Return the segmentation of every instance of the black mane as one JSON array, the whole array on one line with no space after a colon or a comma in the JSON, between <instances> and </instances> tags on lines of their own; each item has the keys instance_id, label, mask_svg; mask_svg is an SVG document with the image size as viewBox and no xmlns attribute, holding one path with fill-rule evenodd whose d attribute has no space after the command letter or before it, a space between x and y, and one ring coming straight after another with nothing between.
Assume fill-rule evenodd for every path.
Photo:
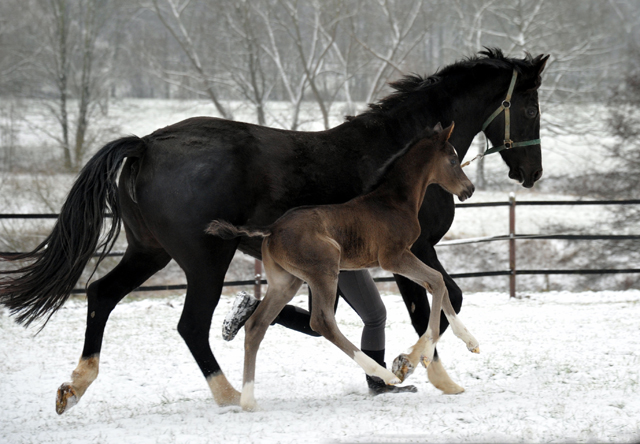
<instances>
[{"instance_id":1,"label":"black mane","mask_svg":"<svg viewBox=\"0 0 640 444\"><path fill-rule=\"evenodd\" d=\"M378 101L368 105L369 109L355 116L348 116L346 120L351 121L359 118L378 117L406 100L407 95L427 89L440 83L443 78L457 74L478 66L483 66L498 69L515 69L519 74L534 66L533 58L528 52L523 59L505 57L499 48L485 48L485 51L480 51L477 56L469 57L440 69L433 75L426 77L416 74L410 74L388 84L395 91Z\"/></svg>"}]
</instances>

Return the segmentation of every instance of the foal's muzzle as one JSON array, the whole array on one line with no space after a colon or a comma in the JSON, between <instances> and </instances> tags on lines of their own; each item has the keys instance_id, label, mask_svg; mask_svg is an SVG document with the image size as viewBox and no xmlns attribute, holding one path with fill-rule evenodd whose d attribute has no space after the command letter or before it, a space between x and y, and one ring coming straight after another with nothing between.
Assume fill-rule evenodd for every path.
<instances>
[{"instance_id":1,"label":"foal's muzzle","mask_svg":"<svg viewBox=\"0 0 640 444\"><path fill-rule=\"evenodd\" d=\"M475 186L470 182L463 187L463 190L458 194L457 195L460 201L462 202L471 197L475 190Z\"/></svg>"}]
</instances>

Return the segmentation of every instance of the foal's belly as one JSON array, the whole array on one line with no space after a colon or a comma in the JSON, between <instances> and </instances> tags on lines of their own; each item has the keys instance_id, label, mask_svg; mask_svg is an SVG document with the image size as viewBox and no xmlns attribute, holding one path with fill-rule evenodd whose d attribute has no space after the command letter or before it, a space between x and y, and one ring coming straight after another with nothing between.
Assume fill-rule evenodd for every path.
<instances>
[{"instance_id":1,"label":"foal's belly","mask_svg":"<svg viewBox=\"0 0 640 444\"><path fill-rule=\"evenodd\" d=\"M340 270L356 270L374 268L379 267L379 263L377 259L367 258L346 258L342 257L340 263Z\"/></svg>"}]
</instances>

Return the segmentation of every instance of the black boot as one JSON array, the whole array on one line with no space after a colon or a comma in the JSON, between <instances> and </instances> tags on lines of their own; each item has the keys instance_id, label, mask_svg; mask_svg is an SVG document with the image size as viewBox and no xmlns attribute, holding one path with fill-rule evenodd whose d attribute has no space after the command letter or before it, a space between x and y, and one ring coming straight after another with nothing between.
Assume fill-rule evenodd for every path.
<instances>
[{"instance_id":1,"label":"black boot","mask_svg":"<svg viewBox=\"0 0 640 444\"><path fill-rule=\"evenodd\" d=\"M380 378L373 376L366 375L366 378L369 389L369 393L374 396L386 393L392 393L417 392L417 388L412 385L403 386L401 387L392 385L388 385ZM386 368L386 364L384 360L385 349L373 351L367 350L362 350L366 355L370 357L380 365Z\"/></svg>"}]
</instances>

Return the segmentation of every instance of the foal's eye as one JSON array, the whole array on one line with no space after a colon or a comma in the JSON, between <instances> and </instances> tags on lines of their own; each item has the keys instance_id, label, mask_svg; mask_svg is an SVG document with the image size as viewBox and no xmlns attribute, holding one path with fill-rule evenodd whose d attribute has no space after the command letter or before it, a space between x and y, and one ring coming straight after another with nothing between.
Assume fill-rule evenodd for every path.
<instances>
[{"instance_id":1,"label":"foal's eye","mask_svg":"<svg viewBox=\"0 0 640 444\"><path fill-rule=\"evenodd\" d=\"M453 167L454 166L457 164L457 160L456 158L452 158L450 161L450 163Z\"/></svg>"},{"instance_id":2,"label":"foal's eye","mask_svg":"<svg viewBox=\"0 0 640 444\"><path fill-rule=\"evenodd\" d=\"M526 116L530 118L534 118L537 116L538 112L537 108L533 107L530 107L526 109Z\"/></svg>"}]
</instances>

